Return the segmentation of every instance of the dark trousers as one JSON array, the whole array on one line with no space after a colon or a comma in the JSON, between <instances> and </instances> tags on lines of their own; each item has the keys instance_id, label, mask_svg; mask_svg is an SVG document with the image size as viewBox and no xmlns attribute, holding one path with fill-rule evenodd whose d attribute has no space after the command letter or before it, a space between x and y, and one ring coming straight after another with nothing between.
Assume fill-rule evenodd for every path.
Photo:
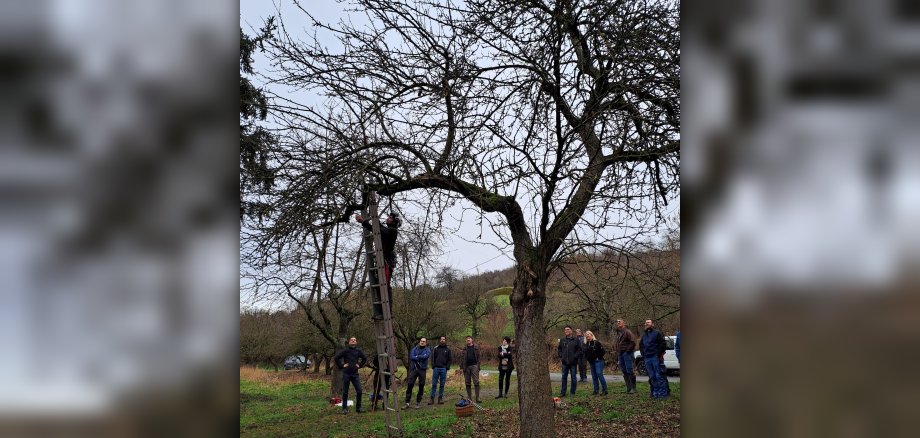
<instances>
[{"instance_id":1,"label":"dark trousers","mask_svg":"<svg viewBox=\"0 0 920 438\"><path fill-rule=\"evenodd\" d=\"M405 398L406 403L409 403L416 380L418 381L418 390L416 398L417 404L421 401L424 390L424 387L426 379L427 369L414 369L409 371L407 388Z\"/></svg>"},{"instance_id":2,"label":"dark trousers","mask_svg":"<svg viewBox=\"0 0 920 438\"><path fill-rule=\"evenodd\" d=\"M660 398L667 397L669 394L668 382L662 370L661 363L658 358L659 357L645 357L644 360L649 379L650 389L650 394L652 398Z\"/></svg>"},{"instance_id":3,"label":"dark trousers","mask_svg":"<svg viewBox=\"0 0 920 438\"><path fill-rule=\"evenodd\" d=\"M581 381L582 380L586 380L586 368L587 362L584 356L580 356L578 360L578 369Z\"/></svg>"},{"instance_id":4,"label":"dark trousers","mask_svg":"<svg viewBox=\"0 0 920 438\"><path fill-rule=\"evenodd\" d=\"M362 397L362 391L359 374L357 373L351 374L347 373L343 373L342 408L347 409L348 394L349 388L349 382L354 386L356 394L356 408L360 410Z\"/></svg>"},{"instance_id":5,"label":"dark trousers","mask_svg":"<svg viewBox=\"0 0 920 438\"><path fill-rule=\"evenodd\" d=\"M666 395L670 395L671 392L669 387L669 383L667 377L667 369L665 364L664 361L660 361L660 365L661 375L663 381L663 385L666 391Z\"/></svg>"},{"instance_id":6,"label":"dark trousers","mask_svg":"<svg viewBox=\"0 0 920 438\"><path fill-rule=\"evenodd\" d=\"M624 377L633 375L634 352L623 352L618 355L619 365L622 373Z\"/></svg>"},{"instance_id":7,"label":"dark trousers","mask_svg":"<svg viewBox=\"0 0 920 438\"><path fill-rule=\"evenodd\" d=\"M576 371L577 363L569 365L563 364L562 367L561 395L565 395L567 387L567 378L570 378L571 382L571 394L576 394L577 380Z\"/></svg>"},{"instance_id":8,"label":"dark trousers","mask_svg":"<svg viewBox=\"0 0 920 438\"><path fill-rule=\"evenodd\" d=\"M499 377L498 382L499 394L503 394L507 395L509 390L512 368L507 370L499 370Z\"/></svg>"}]
</instances>

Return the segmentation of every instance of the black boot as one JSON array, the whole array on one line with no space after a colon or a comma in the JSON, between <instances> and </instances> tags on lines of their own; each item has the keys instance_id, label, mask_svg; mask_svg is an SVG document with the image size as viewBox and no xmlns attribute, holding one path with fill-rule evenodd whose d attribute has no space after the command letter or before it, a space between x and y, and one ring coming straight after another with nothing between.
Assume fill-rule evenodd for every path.
<instances>
[{"instance_id":1,"label":"black boot","mask_svg":"<svg viewBox=\"0 0 920 438\"><path fill-rule=\"evenodd\" d=\"M356 407L355 412L358 413L363 413L366 411L363 411L361 407L362 403L362 398L361 393L358 393L356 399Z\"/></svg>"},{"instance_id":2,"label":"black boot","mask_svg":"<svg viewBox=\"0 0 920 438\"><path fill-rule=\"evenodd\" d=\"M478 403L482 403L482 401L480 399L480 387L479 385L475 385L476 402Z\"/></svg>"},{"instance_id":3,"label":"black boot","mask_svg":"<svg viewBox=\"0 0 920 438\"><path fill-rule=\"evenodd\" d=\"M468 400L472 400L471 385L466 385L466 392L468 397L467 398Z\"/></svg>"},{"instance_id":4,"label":"black boot","mask_svg":"<svg viewBox=\"0 0 920 438\"><path fill-rule=\"evenodd\" d=\"M501 389L500 388L499 393L495 398L495 399L499 399L503 397Z\"/></svg>"},{"instance_id":5,"label":"black boot","mask_svg":"<svg viewBox=\"0 0 920 438\"><path fill-rule=\"evenodd\" d=\"M433 405L435 403L435 399L433 395L432 397L431 395L430 400L428 403L428 405Z\"/></svg>"},{"instance_id":6,"label":"black boot","mask_svg":"<svg viewBox=\"0 0 920 438\"><path fill-rule=\"evenodd\" d=\"M438 398L438 402L436 403L441 404L445 403L444 402L444 400L443 396L439 396Z\"/></svg>"}]
</instances>

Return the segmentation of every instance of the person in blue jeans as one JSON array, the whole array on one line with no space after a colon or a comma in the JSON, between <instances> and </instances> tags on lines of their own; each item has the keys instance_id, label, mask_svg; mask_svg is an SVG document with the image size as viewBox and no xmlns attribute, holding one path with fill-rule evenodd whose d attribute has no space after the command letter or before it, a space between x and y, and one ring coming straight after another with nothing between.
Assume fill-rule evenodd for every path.
<instances>
[{"instance_id":1,"label":"person in blue jeans","mask_svg":"<svg viewBox=\"0 0 920 438\"><path fill-rule=\"evenodd\" d=\"M623 319L617 319L616 325L615 353L625 382L627 395L636 393L636 377L633 370L634 357L634 353L636 346L636 336L628 328Z\"/></svg>"},{"instance_id":2,"label":"person in blue jeans","mask_svg":"<svg viewBox=\"0 0 920 438\"><path fill-rule=\"evenodd\" d=\"M334 362L338 368L343 370L342 414L347 414L348 410L347 406L348 398L349 384L354 386L356 394L356 413L363 413L361 408L362 396L362 390L358 370L366 365L367 361L367 357L357 346L357 341L355 337L350 337L348 343L348 347L339 352L334 358Z\"/></svg>"},{"instance_id":3,"label":"person in blue jeans","mask_svg":"<svg viewBox=\"0 0 920 438\"><path fill-rule=\"evenodd\" d=\"M602 389L602 395L608 395L606 379L603 374L603 369L605 365L604 359L605 351L602 344L595 337L591 330L584 332L585 344L584 350L585 354L585 359L591 371L593 387L593 395L599 395L599 389Z\"/></svg>"},{"instance_id":4,"label":"person in blue jeans","mask_svg":"<svg viewBox=\"0 0 920 438\"><path fill-rule=\"evenodd\" d=\"M557 350L562 364L562 383L560 397L566 397L567 384L569 377L571 381L571 394L575 395L577 386L577 368L579 359L583 353L582 346L573 334L572 327L567 325L564 329L565 337L560 340Z\"/></svg>"},{"instance_id":5,"label":"person in blue jeans","mask_svg":"<svg viewBox=\"0 0 920 438\"><path fill-rule=\"evenodd\" d=\"M433 370L429 405L435 404L435 394L437 388L438 396L437 404L443 404L444 400L444 389L447 373L452 362L452 353L450 349L446 344L446 336L440 336L438 345L433 350L431 354L431 365Z\"/></svg>"},{"instance_id":6,"label":"person in blue jeans","mask_svg":"<svg viewBox=\"0 0 920 438\"><path fill-rule=\"evenodd\" d=\"M666 343L664 337L661 332L654 328L653 320L645 320L645 333L643 333L640 343L640 349L649 376L650 390L652 398L666 398L669 394L669 389L664 375L662 369L663 359L666 349Z\"/></svg>"}]
</instances>

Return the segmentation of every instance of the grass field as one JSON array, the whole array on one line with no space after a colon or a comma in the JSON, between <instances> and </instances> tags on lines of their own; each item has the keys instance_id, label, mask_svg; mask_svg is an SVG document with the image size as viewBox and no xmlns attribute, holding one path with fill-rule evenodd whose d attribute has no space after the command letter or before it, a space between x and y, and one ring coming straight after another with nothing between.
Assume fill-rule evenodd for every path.
<instances>
[{"instance_id":1,"label":"grass field","mask_svg":"<svg viewBox=\"0 0 920 438\"><path fill-rule=\"evenodd\" d=\"M295 371L272 371L249 367L240 367L240 435L250 437L360 437L385 435L384 413L380 412L357 414L352 411L347 415L339 415L340 408L329 404L329 381L327 376ZM665 400L651 400L648 396L648 384L638 383L639 394L624 395L622 384L611 384L609 396L592 396L590 380L587 386L580 386L576 396L563 399L567 406L556 410L557 436L600 437L605 436L668 437L680 435L680 383L671 383L672 396ZM465 390L461 378L451 371L445 393L447 399L443 405L426 406L429 387L427 383L421 409L400 410L406 437L517 436L518 421L516 381L512 381L512 398L494 399L497 394L497 374L481 379L483 407L488 411L478 411L471 417L457 419L453 404ZM370 410L366 392L363 408ZM552 390L557 393L559 384L555 383ZM401 386L400 401L405 396Z\"/></svg>"}]
</instances>

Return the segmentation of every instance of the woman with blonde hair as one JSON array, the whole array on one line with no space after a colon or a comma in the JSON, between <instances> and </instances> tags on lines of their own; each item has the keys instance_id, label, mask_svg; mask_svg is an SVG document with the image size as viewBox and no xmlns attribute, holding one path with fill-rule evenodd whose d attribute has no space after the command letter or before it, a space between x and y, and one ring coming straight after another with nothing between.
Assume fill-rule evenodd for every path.
<instances>
[{"instance_id":1,"label":"woman with blonde hair","mask_svg":"<svg viewBox=\"0 0 920 438\"><path fill-rule=\"evenodd\" d=\"M592 331L586 331L584 340L585 344L585 356L589 366L591 373L594 391L593 394L598 395L599 385L603 395L608 395L607 386L605 378L603 374L603 369L605 364L604 359L605 351L602 344L596 338Z\"/></svg>"}]
</instances>

